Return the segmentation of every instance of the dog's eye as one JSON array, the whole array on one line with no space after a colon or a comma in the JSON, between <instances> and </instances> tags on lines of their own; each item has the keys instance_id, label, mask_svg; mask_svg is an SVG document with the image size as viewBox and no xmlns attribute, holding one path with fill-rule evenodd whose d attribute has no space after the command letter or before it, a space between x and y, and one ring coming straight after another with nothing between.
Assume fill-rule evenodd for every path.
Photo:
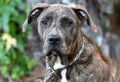
<instances>
[{"instance_id":1,"label":"dog's eye","mask_svg":"<svg viewBox=\"0 0 120 82\"><path fill-rule=\"evenodd\" d=\"M65 21L66 26L69 26L73 24L72 20L69 19Z\"/></svg>"},{"instance_id":2,"label":"dog's eye","mask_svg":"<svg viewBox=\"0 0 120 82\"><path fill-rule=\"evenodd\" d=\"M61 21L61 25L64 27L68 27L72 25L73 25L73 21L72 20L67 18L63 18Z\"/></svg>"},{"instance_id":3,"label":"dog's eye","mask_svg":"<svg viewBox=\"0 0 120 82\"><path fill-rule=\"evenodd\" d=\"M44 25L47 25L47 23L48 25L47 20L43 20L40 22Z\"/></svg>"}]
</instances>

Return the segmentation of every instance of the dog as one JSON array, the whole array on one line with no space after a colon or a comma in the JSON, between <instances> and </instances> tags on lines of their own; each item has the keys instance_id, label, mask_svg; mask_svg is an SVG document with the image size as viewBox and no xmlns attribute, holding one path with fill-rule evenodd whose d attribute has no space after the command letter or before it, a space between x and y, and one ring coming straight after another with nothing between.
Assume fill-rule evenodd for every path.
<instances>
[{"instance_id":1,"label":"dog","mask_svg":"<svg viewBox=\"0 0 120 82\"><path fill-rule=\"evenodd\" d=\"M80 26L85 22L90 26L95 33L97 32L97 28L90 16L85 7L81 5L77 5L72 7L66 5L60 4L55 4L49 5L45 3L39 3L32 9L28 16L23 25L23 32L25 32L27 28L27 25L33 23L31 22L37 21L37 23L38 33L41 40L42 46L41 45L42 49L43 56L47 57L45 58L46 63L46 69L48 70L46 75L44 78L43 82L120 82L120 65L116 62L108 57L104 56L96 44L96 43L89 38L80 30ZM40 80L36 81L39 82L39 81ZM42 82L41 79L40 82Z\"/></svg>"}]
</instances>

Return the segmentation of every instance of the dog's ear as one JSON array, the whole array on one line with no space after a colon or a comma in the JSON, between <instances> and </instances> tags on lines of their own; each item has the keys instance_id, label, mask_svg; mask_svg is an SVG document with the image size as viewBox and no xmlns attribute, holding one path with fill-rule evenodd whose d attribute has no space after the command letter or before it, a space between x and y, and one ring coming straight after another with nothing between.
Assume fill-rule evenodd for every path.
<instances>
[{"instance_id":1,"label":"dog's ear","mask_svg":"<svg viewBox=\"0 0 120 82\"><path fill-rule=\"evenodd\" d=\"M80 5L75 5L77 6L73 7L72 8L80 20L85 21L86 21L89 26L90 26L95 33L97 32L97 28L95 24L92 20L90 16L85 7Z\"/></svg>"},{"instance_id":2,"label":"dog's ear","mask_svg":"<svg viewBox=\"0 0 120 82\"><path fill-rule=\"evenodd\" d=\"M40 14L44 9L45 8L49 5L45 3L40 3L36 5L35 6L30 12L28 16L22 26L22 31L25 32L27 28L28 24L29 24L36 19L37 19Z\"/></svg>"}]
</instances>

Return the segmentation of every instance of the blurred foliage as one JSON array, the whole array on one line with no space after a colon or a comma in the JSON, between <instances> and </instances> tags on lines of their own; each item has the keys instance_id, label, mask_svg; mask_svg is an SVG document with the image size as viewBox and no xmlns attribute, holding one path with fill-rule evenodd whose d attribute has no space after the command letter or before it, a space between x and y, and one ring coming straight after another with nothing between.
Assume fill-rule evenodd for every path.
<instances>
[{"instance_id":1,"label":"blurred foliage","mask_svg":"<svg viewBox=\"0 0 120 82\"><path fill-rule=\"evenodd\" d=\"M24 22L26 14L28 10L26 6L22 1L23 0L0 0L0 71L3 77L6 78L11 77L13 79L17 80L24 76L25 75L29 74L32 69L35 65L35 61L31 59L25 54L26 42L26 37L29 33L28 32L24 33L21 33L21 27L23 22ZM25 9L25 13L24 11Z\"/></svg>"}]
</instances>

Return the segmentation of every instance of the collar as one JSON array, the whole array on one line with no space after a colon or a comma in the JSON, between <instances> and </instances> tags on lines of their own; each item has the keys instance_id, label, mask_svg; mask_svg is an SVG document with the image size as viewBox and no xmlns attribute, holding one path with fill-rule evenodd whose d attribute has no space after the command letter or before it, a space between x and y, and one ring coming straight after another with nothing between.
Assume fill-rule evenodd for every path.
<instances>
[{"instance_id":1,"label":"collar","mask_svg":"<svg viewBox=\"0 0 120 82\"><path fill-rule=\"evenodd\" d=\"M53 67L50 66L48 62L48 58L46 56L46 66L49 71L45 78L43 82L48 82L48 80L52 77L54 76L52 75L56 76L57 79L60 79L61 78L59 74L57 72L58 68L56 71ZM84 36L82 36L82 45L80 50L73 60L70 64L64 67L60 68L62 70L69 67L72 67L75 62L79 59L83 51L85 46L84 45Z\"/></svg>"}]
</instances>

